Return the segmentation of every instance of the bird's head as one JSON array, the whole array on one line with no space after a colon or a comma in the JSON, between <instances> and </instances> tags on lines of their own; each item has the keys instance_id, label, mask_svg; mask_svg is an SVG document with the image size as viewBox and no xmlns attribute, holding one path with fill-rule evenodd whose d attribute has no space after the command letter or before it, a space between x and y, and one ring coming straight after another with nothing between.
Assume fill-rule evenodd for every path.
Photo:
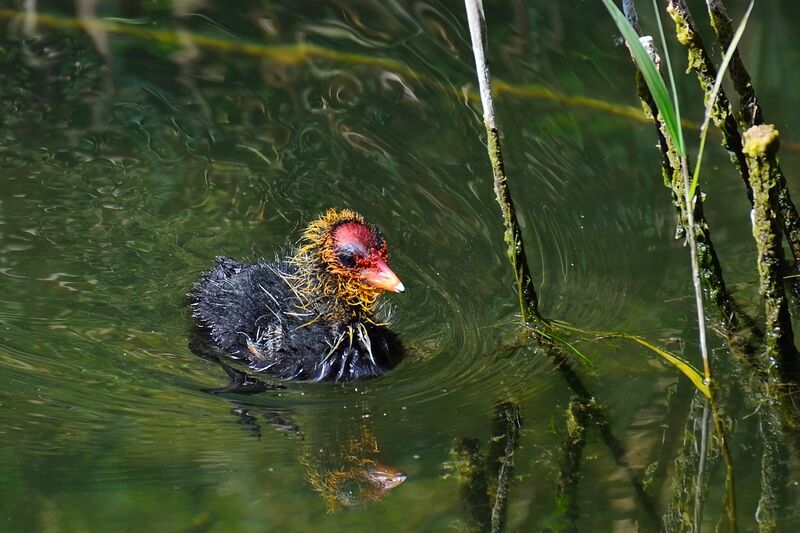
<instances>
[{"instance_id":1,"label":"bird's head","mask_svg":"<svg viewBox=\"0 0 800 533\"><path fill-rule=\"evenodd\" d=\"M368 312L375 306L378 296L384 291L403 292L405 287L388 265L388 252L387 243L377 228L366 223L361 215L349 210L329 209L325 214L311 223L306 229L296 257L301 257L314 268L316 278L313 289L328 297L334 297L349 307Z\"/></svg>"}]
</instances>

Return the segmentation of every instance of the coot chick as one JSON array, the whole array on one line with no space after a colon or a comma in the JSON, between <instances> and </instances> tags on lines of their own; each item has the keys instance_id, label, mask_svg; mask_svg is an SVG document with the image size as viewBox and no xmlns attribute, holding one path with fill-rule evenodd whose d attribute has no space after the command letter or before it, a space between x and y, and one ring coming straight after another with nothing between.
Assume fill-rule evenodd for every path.
<instances>
[{"instance_id":1,"label":"coot chick","mask_svg":"<svg viewBox=\"0 0 800 533\"><path fill-rule=\"evenodd\" d=\"M218 257L214 268L198 281L189 296L191 308L201 331L218 354L246 363L251 369L283 379L321 381L348 381L381 375L396 364L402 356L402 348L395 335L372 315L380 295L383 291L404 292L404 286L387 264L387 244L377 228L366 223L362 217L353 211L330 209L306 228L299 244L285 259L267 263L246 264L227 257Z\"/></svg>"}]
</instances>

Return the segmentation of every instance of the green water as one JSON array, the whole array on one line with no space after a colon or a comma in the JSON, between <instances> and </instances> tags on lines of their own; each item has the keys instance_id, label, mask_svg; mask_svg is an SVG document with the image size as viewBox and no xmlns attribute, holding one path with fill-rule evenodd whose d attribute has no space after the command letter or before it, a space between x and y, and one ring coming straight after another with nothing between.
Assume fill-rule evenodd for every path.
<instances>
[{"instance_id":1,"label":"green water","mask_svg":"<svg viewBox=\"0 0 800 533\"><path fill-rule=\"evenodd\" d=\"M10 531L422 531L465 530L470 522L449 452L458 438L475 438L488 451L498 403L516 401L522 422L508 501L508 531L563 527L556 487L564 448L565 411L573 392L546 356L533 348L516 348L516 303L486 156L464 8L459 2L342 2L256 2L235 4L102 2L95 15L106 24L79 29L72 4L37 2L38 19L0 11L0 529ZM586 327L639 334L700 364L687 249L673 239L675 223L668 190L662 186L652 125L588 105L575 105L532 94L502 94L497 102L506 160L544 315ZM252 260L282 254L307 222L329 206L353 208L381 227L390 245L390 261L408 290L390 297L394 326L410 353L398 368L378 379L356 384L290 384L283 390L247 396L223 391L229 379L219 366L193 355L186 345L191 324L183 297L217 254ZM589 427L580 467L577 528L587 531L657 530L669 505L686 421L694 392L686 379L647 352L623 343L582 343L594 366L574 365L605 413L624 456L616 458L596 428ZM492 70L497 80L636 108L631 65L600 2L553 3L487 2ZM798 196L800 114L794 100L798 71L797 7L766 1L756 7L742 49L768 117L784 133L783 167ZM754 249L744 188L713 137L704 173L707 212L727 280L746 309L759 316ZM725 400L741 530L755 530L763 448L754 428L759 421L737 401ZM408 480L376 500L349 506L327 500L317 483L361 455L404 471ZM778 517L786 531L799 527L797 470L788 458L781 465ZM722 460L712 451L702 525L709 530L721 519L725 484ZM693 79L680 80L688 118L697 121L703 112ZM724 343L711 334L717 365L731 378ZM681 70L686 61L677 45L673 59ZM296 54L300 44L315 45L306 56ZM744 5L732 2L728 9L738 17ZM734 387L725 399L744 394Z\"/></svg>"}]
</instances>

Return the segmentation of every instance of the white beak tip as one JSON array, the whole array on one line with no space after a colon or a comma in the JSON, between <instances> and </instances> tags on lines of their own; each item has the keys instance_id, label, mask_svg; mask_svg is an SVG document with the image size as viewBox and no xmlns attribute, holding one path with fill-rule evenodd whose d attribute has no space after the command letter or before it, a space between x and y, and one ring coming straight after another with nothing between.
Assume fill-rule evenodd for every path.
<instances>
[{"instance_id":1,"label":"white beak tip","mask_svg":"<svg viewBox=\"0 0 800 533\"><path fill-rule=\"evenodd\" d=\"M405 292L405 288L402 282L398 281L397 285L394 288L394 292L401 293Z\"/></svg>"}]
</instances>

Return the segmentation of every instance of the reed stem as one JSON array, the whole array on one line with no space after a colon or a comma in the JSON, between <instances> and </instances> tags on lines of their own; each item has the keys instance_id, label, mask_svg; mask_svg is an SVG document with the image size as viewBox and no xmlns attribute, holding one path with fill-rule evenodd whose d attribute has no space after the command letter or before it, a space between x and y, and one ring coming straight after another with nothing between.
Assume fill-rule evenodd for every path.
<instances>
[{"instance_id":1,"label":"reed stem","mask_svg":"<svg viewBox=\"0 0 800 533\"><path fill-rule=\"evenodd\" d=\"M705 313L699 266L697 238L695 231L695 225L693 203L690 194L690 185L688 173L688 162L686 156L681 156L681 172L683 180L683 189L687 220L687 238L690 249L691 265L697 317L699 340L704 369L705 384L712 388L712 374L707 345Z\"/></svg>"},{"instance_id":2,"label":"reed stem","mask_svg":"<svg viewBox=\"0 0 800 533\"><path fill-rule=\"evenodd\" d=\"M762 124L764 120L762 110L758 102L750 76L744 65L740 55L737 49L733 55L728 71L736 91L740 97L741 124L744 129L756 125ZM722 0L706 0L711 24L723 49L728 50L734 35L733 25Z\"/></svg>"},{"instance_id":3,"label":"reed stem","mask_svg":"<svg viewBox=\"0 0 800 533\"><path fill-rule=\"evenodd\" d=\"M694 71L706 98L709 98L717 76L716 68L713 64L703 44L694 21L684 0L669 0L667 9L668 13L675 23L678 41L687 48L689 70ZM720 90L711 111L711 118L722 133L722 145L729 152L730 160L740 175L745 186L748 198L752 204L752 193L747 165L742 149L742 141L733 109L724 91Z\"/></svg>"},{"instance_id":4,"label":"reed stem","mask_svg":"<svg viewBox=\"0 0 800 533\"><path fill-rule=\"evenodd\" d=\"M758 125L745 131L745 152L750 170L754 193L753 232L758 251L758 266L761 294L765 302L766 324L766 360L776 363L780 380L785 383L797 383L800 376L800 355L794 345L794 338L788 304L783 287L782 266L784 256L780 235L782 224L779 203L779 180L777 168L777 154L779 147L779 134L773 125Z\"/></svg>"},{"instance_id":5,"label":"reed stem","mask_svg":"<svg viewBox=\"0 0 800 533\"><path fill-rule=\"evenodd\" d=\"M675 23L678 40L687 48L689 69L695 73L707 99L710 98L717 72L701 39L694 21L684 0L669 0L667 10ZM753 204L753 194L746 157L743 152L743 143L738 128L733 107L721 88L711 112L712 119L722 133L724 146L729 152L731 161L743 179L749 201ZM777 164L779 198L778 203L783 223L782 230L792 251L795 270L800 272L800 214L790 196L784 175ZM737 52L732 60L731 75L735 86L741 97L743 117L747 113L751 122L763 120L763 115L757 103L750 79ZM723 49L727 49L732 37L730 20L721 1L708 0L709 13Z\"/></svg>"},{"instance_id":6,"label":"reed stem","mask_svg":"<svg viewBox=\"0 0 800 533\"><path fill-rule=\"evenodd\" d=\"M501 209L505 228L504 237L507 248L506 252L514 272L521 316L524 323L528 325L534 324L541 325L545 323L538 309L538 299L527 261L521 229L518 221L505 170L491 89L491 80L487 57L487 45L484 12L481 0L464 0L466 8L483 112L484 124L487 135L487 150L492 169L496 199Z\"/></svg>"}]
</instances>

